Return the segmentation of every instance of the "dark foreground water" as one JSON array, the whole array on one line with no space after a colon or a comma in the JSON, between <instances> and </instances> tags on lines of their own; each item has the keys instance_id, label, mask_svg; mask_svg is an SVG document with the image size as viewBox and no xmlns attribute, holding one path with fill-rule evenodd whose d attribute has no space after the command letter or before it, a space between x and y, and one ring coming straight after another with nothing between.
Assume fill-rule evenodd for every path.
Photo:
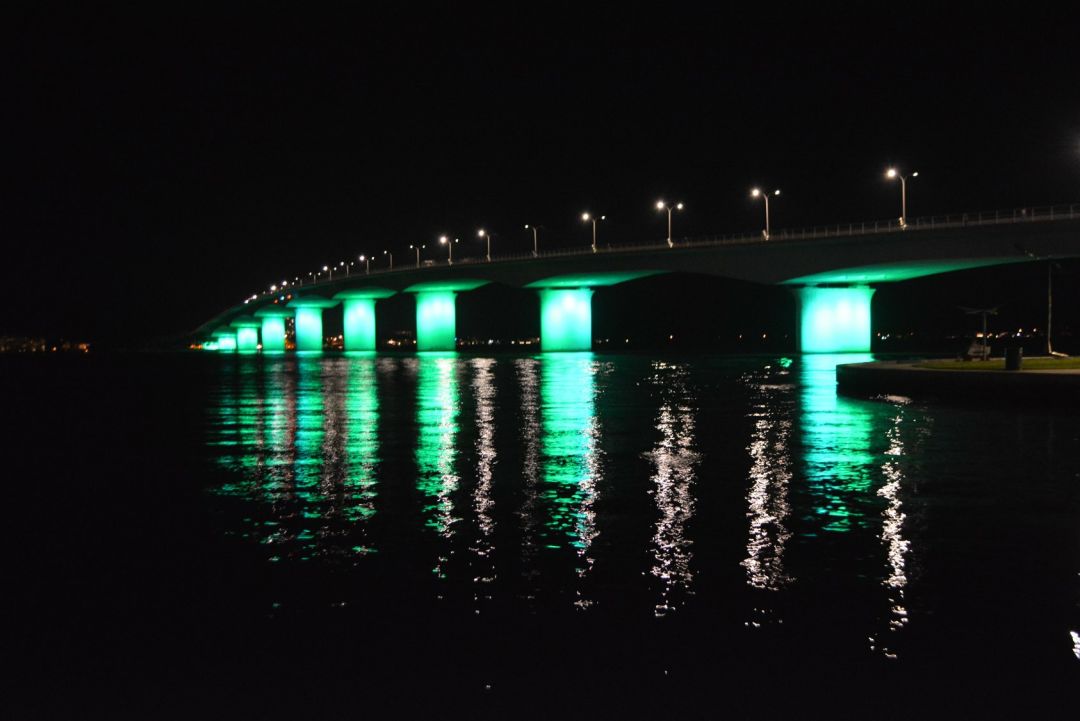
<instances>
[{"instance_id":1,"label":"dark foreground water","mask_svg":"<svg viewBox=\"0 0 1080 721\"><path fill-rule=\"evenodd\" d=\"M1077 717L1080 665L1080 413L861 401L836 397L833 358L565 355L542 356L341 356L268 358L207 355L0 359L4 414L5 718L620 717L757 717L1008 716Z\"/></svg>"}]
</instances>

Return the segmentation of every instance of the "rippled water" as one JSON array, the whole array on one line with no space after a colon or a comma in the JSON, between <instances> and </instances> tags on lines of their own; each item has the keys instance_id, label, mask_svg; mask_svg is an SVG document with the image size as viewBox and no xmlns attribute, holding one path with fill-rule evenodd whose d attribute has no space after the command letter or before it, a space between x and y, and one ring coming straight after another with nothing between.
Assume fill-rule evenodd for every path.
<instances>
[{"instance_id":1,"label":"rippled water","mask_svg":"<svg viewBox=\"0 0 1080 721\"><path fill-rule=\"evenodd\" d=\"M76 616L96 617L125 651L106 654L121 675L74 675L89 686L119 693L133 672L142 689L173 689L165 679L148 683L127 666L137 638L164 636L148 654L193 699L189 708L284 710L254 688L274 687L295 671L316 709L413 702L434 711L464 710L517 715L548 702L560 708L640 711L717 703L741 715L797 710L836 714L902 715L930 704L955 711L1008 687L1036 688L1043 713L1069 710L1067 689L1080 671L1080 422L1077 413L927 406L901 399L865 402L836 396L834 367L855 356L722 358L560 354L485 358L451 354L390 357L348 354L327 356L151 358L65 372L84 381L76 392L101 424L72 450L33 434L59 461L42 475L38 501L54 508L65 494L82 499L94 522L59 513L52 536L92 547L79 570L59 571L37 585L68 593L103 572L111 581ZM52 643L91 656L82 631L72 628ZM88 415L71 414L55 426L74 435ZM26 564L36 574L56 549L45 546ZM236 673L237 687L214 685L209 677ZM72 475L64 461L77 456L84 473Z\"/></svg>"}]
</instances>

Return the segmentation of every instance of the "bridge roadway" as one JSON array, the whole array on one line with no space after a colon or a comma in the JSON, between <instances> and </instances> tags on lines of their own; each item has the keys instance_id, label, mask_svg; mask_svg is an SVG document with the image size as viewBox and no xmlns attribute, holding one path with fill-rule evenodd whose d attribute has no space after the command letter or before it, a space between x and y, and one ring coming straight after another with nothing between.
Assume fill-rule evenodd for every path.
<instances>
[{"instance_id":1,"label":"bridge roadway","mask_svg":"<svg viewBox=\"0 0 1080 721\"><path fill-rule=\"evenodd\" d=\"M593 289L661 273L694 273L790 287L797 298L800 352L869 351L871 335L871 299L876 285L946 272L993 265L1080 256L1080 205L914 219L904 229L892 220L773 234L767 241L760 236L697 239L645 245L573 249L484 260L471 259L378 270L288 288L286 292L266 293L230 308L197 329L196 338L216 338L218 350L255 352L260 346L265 351L285 350L285 317L294 317L297 350L323 349L322 312L342 304L346 350L375 349L375 302L403 291L417 295L417 350L453 350L455 342L455 296L491 282L538 290L541 300L541 346L543 350L586 350L591 348L591 297Z\"/></svg>"}]
</instances>

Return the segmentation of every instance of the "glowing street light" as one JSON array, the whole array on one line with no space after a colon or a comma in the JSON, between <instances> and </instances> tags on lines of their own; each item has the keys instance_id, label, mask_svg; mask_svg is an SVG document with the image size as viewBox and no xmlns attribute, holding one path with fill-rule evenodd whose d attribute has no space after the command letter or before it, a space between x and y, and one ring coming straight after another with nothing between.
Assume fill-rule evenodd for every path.
<instances>
[{"instance_id":1,"label":"glowing street light","mask_svg":"<svg viewBox=\"0 0 1080 721\"><path fill-rule=\"evenodd\" d=\"M665 203L663 200L659 200L656 204L656 209L662 211L667 210L668 230L667 242L669 247L673 247L672 230L672 216L673 210L683 210L684 204L680 202L673 206Z\"/></svg>"},{"instance_id":2,"label":"glowing street light","mask_svg":"<svg viewBox=\"0 0 1080 721\"><path fill-rule=\"evenodd\" d=\"M326 265L324 265L322 269L323 272L328 272L329 274L329 280L333 280L332 279L333 268Z\"/></svg>"},{"instance_id":3,"label":"glowing street light","mask_svg":"<svg viewBox=\"0 0 1080 721\"><path fill-rule=\"evenodd\" d=\"M901 194L902 210L900 218L900 227L903 229L907 227L906 215L906 183L907 177L899 173L896 168L889 168L886 172L886 178L891 179L899 177L901 184ZM914 178L918 176L918 172L913 172L910 177Z\"/></svg>"},{"instance_id":4,"label":"glowing street light","mask_svg":"<svg viewBox=\"0 0 1080 721\"><path fill-rule=\"evenodd\" d=\"M768 241L770 233L769 193L761 191L759 188L753 188L751 192L752 197L761 197L764 199L765 215L765 228L763 231L763 238ZM779 196L781 192L778 188L772 192L772 196Z\"/></svg>"},{"instance_id":5,"label":"glowing street light","mask_svg":"<svg viewBox=\"0 0 1080 721\"><path fill-rule=\"evenodd\" d=\"M526 224L524 227L527 230L532 230L534 238L533 256L536 257L538 256L538 231L540 226Z\"/></svg>"},{"instance_id":6,"label":"glowing street light","mask_svg":"<svg viewBox=\"0 0 1080 721\"><path fill-rule=\"evenodd\" d=\"M491 241L493 234L487 232L483 229L478 230L478 237L485 238L487 242L486 259L489 263L491 260Z\"/></svg>"},{"instance_id":7,"label":"glowing street light","mask_svg":"<svg viewBox=\"0 0 1080 721\"><path fill-rule=\"evenodd\" d=\"M365 273L368 274L370 273L370 264L371 258L365 255L359 255L359 261L365 263Z\"/></svg>"},{"instance_id":8,"label":"glowing street light","mask_svg":"<svg viewBox=\"0 0 1080 721\"><path fill-rule=\"evenodd\" d=\"M416 267L419 268L421 264L420 259L420 250L426 248L426 245L412 245L410 244L409 248L415 250L416 254Z\"/></svg>"},{"instance_id":9,"label":"glowing street light","mask_svg":"<svg viewBox=\"0 0 1080 721\"><path fill-rule=\"evenodd\" d=\"M586 212L582 214L582 222L592 222L592 252L597 252L597 223L606 219L606 215L602 215L598 218L590 215L590 213Z\"/></svg>"},{"instance_id":10,"label":"glowing street light","mask_svg":"<svg viewBox=\"0 0 1080 721\"><path fill-rule=\"evenodd\" d=\"M447 236L443 235L439 239L440 244L445 244L448 248L448 265L452 265L452 246L460 241L456 238L451 241Z\"/></svg>"},{"instance_id":11,"label":"glowing street light","mask_svg":"<svg viewBox=\"0 0 1080 721\"><path fill-rule=\"evenodd\" d=\"M391 252L387 250L385 250L381 253L389 257L389 269L392 270L393 268L393 256Z\"/></svg>"}]
</instances>

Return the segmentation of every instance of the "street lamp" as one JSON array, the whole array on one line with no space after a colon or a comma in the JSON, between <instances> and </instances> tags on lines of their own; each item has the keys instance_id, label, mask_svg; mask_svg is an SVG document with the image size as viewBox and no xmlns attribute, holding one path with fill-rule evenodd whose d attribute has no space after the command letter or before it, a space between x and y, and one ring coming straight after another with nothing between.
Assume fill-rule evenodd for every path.
<instances>
[{"instance_id":1,"label":"street lamp","mask_svg":"<svg viewBox=\"0 0 1080 721\"><path fill-rule=\"evenodd\" d=\"M323 272L328 272L329 274L329 280L332 280L332 274L333 270L330 266L324 265L322 269Z\"/></svg>"},{"instance_id":2,"label":"street lamp","mask_svg":"<svg viewBox=\"0 0 1080 721\"><path fill-rule=\"evenodd\" d=\"M534 238L533 256L536 257L538 256L538 232L539 226L527 224L524 226L526 230L532 230Z\"/></svg>"},{"instance_id":3,"label":"street lamp","mask_svg":"<svg viewBox=\"0 0 1080 721\"><path fill-rule=\"evenodd\" d=\"M459 242L459 239L456 238L451 241L447 236L443 235L439 239L440 244L445 244L448 248L448 265L452 265L452 248L454 244Z\"/></svg>"},{"instance_id":4,"label":"street lamp","mask_svg":"<svg viewBox=\"0 0 1080 721\"><path fill-rule=\"evenodd\" d=\"M365 255L359 255L359 261L365 263L365 273L368 274L370 273L370 264L371 258Z\"/></svg>"},{"instance_id":5,"label":"street lamp","mask_svg":"<svg viewBox=\"0 0 1080 721\"><path fill-rule=\"evenodd\" d=\"M486 259L489 263L491 260L491 241L493 234L487 232L483 229L478 230L478 237L485 238L487 242Z\"/></svg>"},{"instance_id":6,"label":"street lamp","mask_svg":"<svg viewBox=\"0 0 1080 721\"><path fill-rule=\"evenodd\" d=\"M582 213L582 222L592 222L592 252L597 252L597 223L606 219L606 215L601 215L599 218L592 216L588 212Z\"/></svg>"},{"instance_id":7,"label":"street lamp","mask_svg":"<svg viewBox=\"0 0 1080 721\"><path fill-rule=\"evenodd\" d=\"M680 202L673 206L665 203L663 200L659 200L656 205L657 210L667 210L668 230L667 242L669 247L673 247L672 230L672 216L673 210L683 210L684 204Z\"/></svg>"},{"instance_id":8,"label":"street lamp","mask_svg":"<svg viewBox=\"0 0 1080 721\"><path fill-rule=\"evenodd\" d=\"M894 168L889 168L886 172L886 178L891 179L899 177L901 184L901 192L902 212L899 220L901 229L906 229L907 225L906 216L906 183L907 177L901 174ZM918 172L913 172L910 177L913 178L918 177Z\"/></svg>"},{"instance_id":9,"label":"street lamp","mask_svg":"<svg viewBox=\"0 0 1080 721\"><path fill-rule=\"evenodd\" d=\"M426 245L410 245L409 248L415 250L416 254L416 267L419 268L420 266L420 250L426 248Z\"/></svg>"},{"instance_id":10,"label":"street lamp","mask_svg":"<svg viewBox=\"0 0 1080 721\"><path fill-rule=\"evenodd\" d=\"M770 234L769 194L760 190L759 188L754 188L751 192L752 197L761 197L764 199L765 209L765 228L763 232L763 238L768 241ZM780 195L781 190L777 189L772 192L773 197Z\"/></svg>"},{"instance_id":11,"label":"street lamp","mask_svg":"<svg viewBox=\"0 0 1080 721\"><path fill-rule=\"evenodd\" d=\"M393 268L393 257L392 253L387 250L385 250L381 253L389 257L389 269L392 270Z\"/></svg>"}]
</instances>

